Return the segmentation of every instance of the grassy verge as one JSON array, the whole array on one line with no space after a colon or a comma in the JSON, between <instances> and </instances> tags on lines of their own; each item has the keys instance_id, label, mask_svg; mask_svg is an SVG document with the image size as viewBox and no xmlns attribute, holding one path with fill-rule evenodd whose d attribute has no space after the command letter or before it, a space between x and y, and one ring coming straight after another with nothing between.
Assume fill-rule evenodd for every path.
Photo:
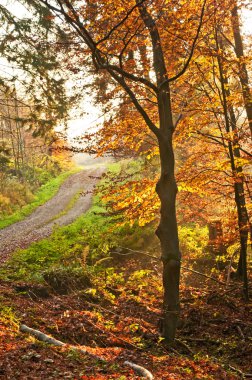
<instances>
[{"instance_id":1,"label":"grassy verge","mask_svg":"<svg viewBox=\"0 0 252 380\"><path fill-rule=\"evenodd\" d=\"M70 175L76 173L81 169L75 169L70 171L62 173L57 177L52 179L45 184L41 186L41 188L35 193L34 200L30 203L26 205L19 210L12 214L3 218L0 222L0 229L4 228L16 222L20 221L33 212L37 207L42 205L55 195L61 185Z\"/></svg>"}]
</instances>

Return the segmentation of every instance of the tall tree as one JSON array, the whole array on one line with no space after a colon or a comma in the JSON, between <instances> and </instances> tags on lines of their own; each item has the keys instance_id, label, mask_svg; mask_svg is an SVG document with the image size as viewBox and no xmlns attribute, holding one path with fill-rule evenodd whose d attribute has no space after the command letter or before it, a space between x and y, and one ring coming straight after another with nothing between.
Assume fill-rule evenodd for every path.
<instances>
[{"instance_id":1,"label":"tall tree","mask_svg":"<svg viewBox=\"0 0 252 380\"><path fill-rule=\"evenodd\" d=\"M111 79L110 86L114 87L114 94L126 94L149 129L154 135L158 143L160 160L160 177L156 185L156 189L161 205L161 219L156 232L161 244L163 267L164 300L163 311L163 335L171 343L174 339L179 313L179 295L180 263L181 257L179 245L176 215L176 200L177 188L174 171L174 154L172 145L174 128L170 84L183 75L188 67L197 41L200 33L206 1L202 2L198 8L195 3L186 7L183 1L174 3L173 1L167 2L141 0L125 2L103 2L58 0L54 1L46 0L30 0L26 2L36 7L42 4L51 11L51 18L56 17L57 23L69 33L69 40L65 43L85 44L85 48L79 48L77 52L78 66L87 58L97 72L105 73ZM132 52L136 53L143 44L147 44L148 59L140 63ZM148 103L153 102L155 98L155 113L148 111ZM184 38L179 39L176 35L176 27L184 34ZM164 44L164 37L171 33L168 46ZM140 51L142 58L145 52ZM65 25L61 24L64 18ZM189 11L193 13L188 16Z\"/></svg>"},{"instance_id":2,"label":"tall tree","mask_svg":"<svg viewBox=\"0 0 252 380\"><path fill-rule=\"evenodd\" d=\"M217 57L220 79L222 99L224 119L225 119L225 125L226 131L229 135L233 132L233 137L228 139L228 149L230 162L233 176L235 201L237 209L237 216L239 228L240 242L240 257L238 267L238 274L243 278L244 286L244 294L247 301L249 297L247 273L247 245L249 230L249 218L246 204L244 184L244 178L242 166L239 162L241 156L240 152L238 132L236 119L234 109L232 105L228 103L228 97L230 97L230 93L229 84L221 56L217 52ZM218 29L216 29L216 46L218 51L224 49L221 36L218 33Z\"/></svg>"}]
</instances>

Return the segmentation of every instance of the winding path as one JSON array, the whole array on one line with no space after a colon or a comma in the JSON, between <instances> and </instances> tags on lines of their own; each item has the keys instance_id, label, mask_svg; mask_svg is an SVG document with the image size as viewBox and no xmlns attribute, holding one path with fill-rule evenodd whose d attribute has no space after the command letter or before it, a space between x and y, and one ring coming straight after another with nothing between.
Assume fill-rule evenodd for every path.
<instances>
[{"instance_id":1,"label":"winding path","mask_svg":"<svg viewBox=\"0 0 252 380\"><path fill-rule=\"evenodd\" d=\"M82 214L88 210L91 204L92 195L92 191L100 177L106 169L104 165L93 164L89 162L89 168L78 173L72 175L63 183L55 196L43 205L38 207L33 213L23 220L0 230L0 264L6 261L11 253L20 248L26 248L32 243L49 236L55 226L61 226L70 224Z\"/></svg>"}]
</instances>

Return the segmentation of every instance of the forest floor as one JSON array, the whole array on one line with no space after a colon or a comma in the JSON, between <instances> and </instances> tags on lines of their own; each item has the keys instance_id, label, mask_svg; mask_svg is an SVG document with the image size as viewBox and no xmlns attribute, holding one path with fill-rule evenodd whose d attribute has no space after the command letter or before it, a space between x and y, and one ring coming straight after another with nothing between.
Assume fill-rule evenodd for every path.
<instances>
[{"instance_id":1,"label":"forest floor","mask_svg":"<svg viewBox=\"0 0 252 380\"><path fill-rule=\"evenodd\" d=\"M252 333L251 306L243 301L239 283L232 283L228 288L205 278L200 279L200 286L190 286L195 274L183 275L181 289L181 321L178 331L178 339L173 347L167 347L158 334L158 324L160 319L161 299L157 290L161 284L160 267L150 259L142 257L133 259L114 258L113 265L116 269L112 280L105 272L98 278L90 278L80 286L65 288L32 283L0 281L1 298L0 319L0 379L109 379L141 379L132 370L124 364L125 360L133 362L146 368L153 373L156 380L202 379L240 379L252 377L251 359L252 353L251 337ZM40 342L33 337L18 331L21 323L51 336L68 344L64 347L56 347ZM83 348L90 354L86 355L72 349L70 345ZM99 356L103 361L91 356Z\"/></svg>"},{"instance_id":2,"label":"forest floor","mask_svg":"<svg viewBox=\"0 0 252 380\"><path fill-rule=\"evenodd\" d=\"M95 185L105 170L105 165L93 164L87 170L83 170L68 177L66 181L62 184L56 195L44 204L39 207L29 216L23 220L0 230L0 262L3 263L8 257L11 252L18 248L22 249L28 247L31 243L42 239L50 235L55 227L59 226L68 225L89 209L92 197L92 191Z\"/></svg>"}]
</instances>

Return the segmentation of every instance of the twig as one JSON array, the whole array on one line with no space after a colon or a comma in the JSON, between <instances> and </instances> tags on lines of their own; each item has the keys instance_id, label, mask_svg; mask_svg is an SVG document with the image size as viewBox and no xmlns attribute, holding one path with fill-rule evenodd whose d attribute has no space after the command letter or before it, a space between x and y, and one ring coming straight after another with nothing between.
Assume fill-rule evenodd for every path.
<instances>
[{"instance_id":1,"label":"twig","mask_svg":"<svg viewBox=\"0 0 252 380\"><path fill-rule=\"evenodd\" d=\"M238 331L238 332L240 335L242 339L243 344L245 341L245 337L242 331L240 326L238 324L236 327Z\"/></svg>"},{"instance_id":2,"label":"twig","mask_svg":"<svg viewBox=\"0 0 252 380\"><path fill-rule=\"evenodd\" d=\"M120 255L128 255L136 253L139 253L154 259L157 261L160 261L160 258L156 257L157 256L152 255L145 251L135 250L125 247L120 246L117 248L125 249L129 251L131 251L123 254L118 252L112 252Z\"/></svg>"},{"instance_id":3,"label":"twig","mask_svg":"<svg viewBox=\"0 0 252 380\"><path fill-rule=\"evenodd\" d=\"M235 372L236 372L241 375L241 379L252 378L252 373L244 373L240 370L239 369L234 367L230 365L228 365L228 368Z\"/></svg>"},{"instance_id":4,"label":"twig","mask_svg":"<svg viewBox=\"0 0 252 380\"><path fill-rule=\"evenodd\" d=\"M199 275L212 280L213 281L218 283L222 285L225 285L225 283L221 281L216 279L217 278L212 277L198 271L196 271L187 267L181 266L181 268L187 271L190 271L191 272Z\"/></svg>"},{"instance_id":5,"label":"twig","mask_svg":"<svg viewBox=\"0 0 252 380\"><path fill-rule=\"evenodd\" d=\"M139 347L134 344L127 341L122 338L117 336L110 331L108 333L114 338L123 342L126 347L129 346L130 346L139 351L143 350L143 348ZM100 332L105 333L103 329L98 326L90 320L84 317L87 321L90 324L95 328L99 330Z\"/></svg>"},{"instance_id":6,"label":"twig","mask_svg":"<svg viewBox=\"0 0 252 380\"><path fill-rule=\"evenodd\" d=\"M182 347L186 348L187 351L192 355L194 355L194 353L190 347L184 342L179 339L175 339L175 343L176 342L182 346Z\"/></svg>"},{"instance_id":7,"label":"twig","mask_svg":"<svg viewBox=\"0 0 252 380\"><path fill-rule=\"evenodd\" d=\"M155 259L156 261L160 261L160 258L157 257L148 253L149 252L135 250L128 248L124 247L120 247L118 248L126 249L131 252L123 253L125 254L118 252L114 251L113 253L123 256L125 256L136 253L140 253L151 258ZM196 271L187 267L183 266L180 267L185 270L186 270L204 277L216 282L222 285L225 285L225 283L213 277L207 275L198 271Z\"/></svg>"},{"instance_id":8,"label":"twig","mask_svg":"<svg viewBox=\"0 0 252 380\"><path fill-rule=\"evenodd\" d=\"M211 339L207 337L203 338L198 338L188 337L184 337L185 340L193 342L197 342L201 343L201 342L213 344L218 345L221 343L217 340Z\"/></svg>"},{"instance_id":9,"label":"twig","mask_svg":"<svg viewBox=\"0 0 252 380\"><path fill-rule=\"evenodd\" d=\"M226 369L227 368L233 371L234 372L238 373L241 377L241 379L252 378L252 373L245 373L243 372L239 369L230 365L231 364L225 363L224 363L220 361L215 357L211 357L211 359L220 365L224 368Z\"/></svg>"}]
</instances>

